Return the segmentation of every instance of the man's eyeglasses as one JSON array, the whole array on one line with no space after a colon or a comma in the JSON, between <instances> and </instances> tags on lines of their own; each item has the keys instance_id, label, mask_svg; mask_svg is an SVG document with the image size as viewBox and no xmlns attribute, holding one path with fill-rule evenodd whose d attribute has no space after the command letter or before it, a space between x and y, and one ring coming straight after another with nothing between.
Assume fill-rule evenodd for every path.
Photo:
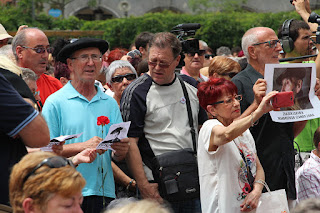
<instances>
[{"instance_id":1,"label":"man's eyeglasses","mask_svg":"<svg viewBox=\"0 0 320 213\"><path fill-rule=\"evenodd\" d=\"M230 98L227 99L222 101L218 101L210 105L214 105L224 103L227 105L228 105L232 104L235 100L240 101L242 100L242 95L235 95L234 97Z\"/></svg>"},{"instance_id":2,"label":"man's eyeglasses","mask_svg":"<svg viewBox=\"0 0 320 213\"><path fill-rule=\"evenodd\" d=\"M33 94L34 96L39 95L40 95L40 91L34 91Z\"/></svg>"},{"instance_id":3,"label":"man's eyeglasses","mask_svg":"<svg viewBox=\"0 0 320 213\"><path fill-rule=\"evenodd\" d=\"M36 170L37 170L44 165L46 165L50 168L59 168L64 167L69 165L74 168L75 168L74 164L69 159L59 156L52 156L54 157L47 158L45 159L36 166L32 171L27 174L23 180L23 184L25 183L28 178L36 172Z\"/></svg>"},{"instance_id":4,"label":"man's eyeglasses","mask_svg":"<svg viewBox=\"0 0 320 213\"><path fill-rule=\"evenodd\" d=\"M53 48L51 47L37 47L33 48L25 46L20 46L26 49L31 49L35 51L36 53L41 54L45 53L46 50L48 53L52 53L53 52Z\"/></svg>"},{"instance_id":5,"label":"man's eyeglasses","mask_svg":"<svg viewBox=\"0 0 320 213\"><path fill-rule=\"evenodd\" d=\"M203 56L205 54L205 50L200 50L196 51L190 52L185 53L188 55L186 56L193 57L194 57L196 53L197 54L199 55L197 56Z\"/></svg>"},{"instance_id":6,"label":"man's eyeglasses","mask_svg":"<svg viewBox=\"0 0 320 213\"><path fill-rule=\"evenodd\" d=\"M214 55L212 54L205 54L205 59L210 59L211 56L213 59Z\"/></svg>"},{"instance_id":7,"label":"man's eyeglasses","mask_svg":"<svg viewBox=\"0 0 320 213\"><path fill-rule=\"evenodd\" d=\"M274 48L278 46L277 45L279 42L281 46L280 40L271 40L269 41L263 42L252 44L254 46L262 44L268 43L270 48Z\"/></svg>"},{"instance_id":8,"label":"man's eyeglasses","mask_svg":"<svg viewBox=\"0 0 320 213\"><path fill-rule=\"evenodd\" d=\"M82 62L88 62L90 59L91 58L93 62L100 62L102 60L102 56L100 55L98 55L94 54L90 56L91 55L85 54L83 55L78 56L80 57L74 57L70 59L78 59Z\"/></svg>"},{"instance_id":9,"label":"man's eyeglasses","mask_svg":"<svg viewBox=\"0 0 320 213\"><path fill-rule=\"evenodd\" d=\"M118 75L114 77L111 78L112 82L116 82L121 83L125 77L128 81L130 81L136 79L136 75L133 73L127 73L129 74L122 75Z\"/></svg>"},{"instance_id":10,"label":"man's eyeglasses","mask_svg":"<svg viewBox=\"0 0 320 213\"><path fill-rule=\"evenodd\" d=\"M169 64L163 63L159 63L151 61L148 61L148 65L152 67L156 67L158 65L160 68L165 69L170 67L171 65L175 60L175 59Z\"/></svg>"},{"instance_id":11,"label":"man's eyeglasses","mask_svg":"<svg viewBox=\"0 0 320 213\"><path fill-rule=\"evenodd\" d=\"M225 76L229 76L231 78L235 77L234 76L238 74L238 72L231 72L227 73L218 73L218 75Z\"/></svg>"}]
</instances>

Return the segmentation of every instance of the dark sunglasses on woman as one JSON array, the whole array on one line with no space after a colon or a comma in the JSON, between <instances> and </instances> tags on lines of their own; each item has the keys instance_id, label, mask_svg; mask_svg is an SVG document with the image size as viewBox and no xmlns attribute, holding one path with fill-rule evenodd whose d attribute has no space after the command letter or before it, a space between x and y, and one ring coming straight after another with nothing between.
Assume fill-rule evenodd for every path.
<instances>
[{"instance_id":1,"label":"dark sunglasses on woman","mask_svg":"<svg viewBox=\"0 0 320 213\"><path fill-rule=\"evenodd\" d=\"M116 82L121 83L125 77L128 81L130 81L136 79L136 75L133 73L127 73L129 74L122 75L118 75L114 77L111 78L112 82Z\"/></svg>"}]
</instances>

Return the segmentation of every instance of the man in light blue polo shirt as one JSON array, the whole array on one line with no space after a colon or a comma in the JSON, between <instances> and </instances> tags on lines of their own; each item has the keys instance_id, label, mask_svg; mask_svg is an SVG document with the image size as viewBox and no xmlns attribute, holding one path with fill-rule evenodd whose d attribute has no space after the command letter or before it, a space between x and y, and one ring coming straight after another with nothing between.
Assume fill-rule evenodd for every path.
<instances>
[{"instance_id":1,"label":"man in light blue polo shirt","mask_svg":"<svg viewBox=\"0 0 320 213\"><path fill-rule=\"evenodd\" d=\"M101 91L94 83L102 65L101 56L108 50L108 43L102 39L82 38L65 46L58 54L58 60L67 64L73 75L73 80L68 82L64 87L52 95L47 99L42 112L48 124L50 131L50 137L53 138L62 135L74 134L83 132L81 137L67 141L63 151L63 156L69 157L74 155L89 147L96 147L101 140L100 136L104 138L109 128L113 124L122 122L121 116L117 102L112 98ZM125 157L129 147L128 139L126 138L117 143L113 144L114 154L110 150L98 156L95 161L90 164L82 164L77 168L86 180L87 184L83 190L84 201L82 207L84 212L100 212L109 202L115 198L114 180L111 165L111 156L117 160L121 160ZM97 126L97 118L100 116L106 116L110 119L110 124L103 126ZM102 134L102 127L103 129L104 137Z\"/></svg>"}]
</instances>

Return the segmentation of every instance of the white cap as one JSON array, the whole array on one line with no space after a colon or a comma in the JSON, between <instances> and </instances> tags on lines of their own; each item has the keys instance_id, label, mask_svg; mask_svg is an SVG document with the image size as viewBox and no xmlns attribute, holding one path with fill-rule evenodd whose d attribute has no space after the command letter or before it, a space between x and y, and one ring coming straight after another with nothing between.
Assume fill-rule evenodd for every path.
<instances>
[{"instance_id":1,"label":"white cap","mask_svg":"<svg viewBox=\"0 0 320 213\"><path fill-rule=\"evenodd\" d=\"M0 40L9 39L7 38L12 38L12 36L8 34L6 30L5 29L1 23L0 25Z\"/></svg>"}]
</instances>

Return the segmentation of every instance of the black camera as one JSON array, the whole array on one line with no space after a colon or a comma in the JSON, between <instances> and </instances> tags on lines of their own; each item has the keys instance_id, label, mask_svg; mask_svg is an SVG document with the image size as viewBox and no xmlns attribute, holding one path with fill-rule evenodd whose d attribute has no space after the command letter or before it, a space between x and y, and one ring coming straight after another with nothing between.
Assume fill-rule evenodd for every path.
<instances>
[{"instance_id":1,"label":"black camera","mask_svg":"<svg viewBox=\"0 0 320 213\"><path fill-rule=\"evenodd\" d=\"M314 12L312 12L309 17L308 20L308 22L315 23L319 24L320 22L320 16Z\"/></svg>"},{"instance_id":2,"label":"black camera","mask_svg":"<svg viewBox=\"0 0 320 213\"><path fill-rule=\"evenodd\" d=\"M183 65L184 67L184 57L183 53L190 52L198 52L199 50L199 40L197 39L184 40L184 37L194 36L196 32L196 30L200 28L202 26L198 23L187 23L183 24L180 24L172 28L171 33L177 34L177 38L180 40L182 47L182 52L180 53L181 57L181 59L179 63L178 68L181 68Z\"/></svg>"},{"instance_id":3,"label":"black camera","mask_svg":"<svg viewBox=\"0 0 320 213\"><path fill-rule=\"evenodd\" d=\"M320 20L320 16L314 12L312 12L309 17L308 20L308 22L315 23L319 24L318 25L318 27L316 33L316 43L319 44L320 44L320 26L319 28Z\"/></svg>"},{"instance_id":4,"label":"black camera","mask_svg":"<svg viewBox=\"0 0 320 213\"><path fill-rule=\"evenodd\" d=\"M192 51L199 50L199 43L197 39L187 40L182 39L185 37L194 36L196 32L196 30L200 28L202 26L198 23L186 23L184 24L180 24L172 28L171 33L177 34L177 38L180 40L182 47L182 51L184 52L188 52Z\"/></svg>"}]
</instances>

